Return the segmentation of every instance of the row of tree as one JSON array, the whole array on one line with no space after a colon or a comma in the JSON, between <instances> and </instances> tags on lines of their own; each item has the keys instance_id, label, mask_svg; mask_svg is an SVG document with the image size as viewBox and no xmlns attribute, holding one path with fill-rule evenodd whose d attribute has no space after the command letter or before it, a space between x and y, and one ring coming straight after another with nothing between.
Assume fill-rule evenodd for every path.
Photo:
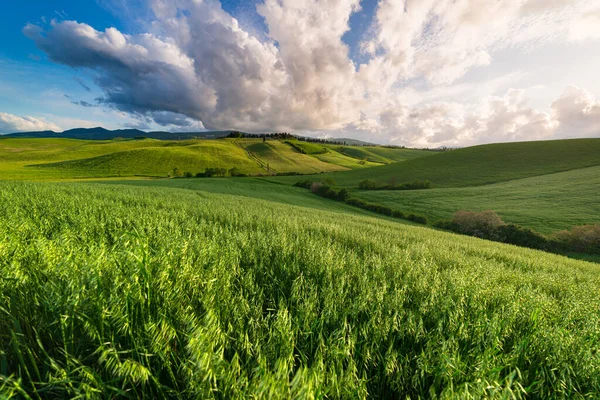
<instances>
[{"instance_id":1,"label":"row of tree","mask_svg":"<svg viewBox=\"0 0 600 400\"><path fill-rule=\"evenodd\" d=\"M214 167L209 167L211 168L206 168L203 172L193 173L189 171L182 172L179 168L174 168L169 176L171 177L178 178L183 177L188 178L197 177L195 178L212 177L223 177L227 176L236 177L243 177L248 175L244 174L239 168L235 167L230 169Z\"/></svg>"}]
</instances>

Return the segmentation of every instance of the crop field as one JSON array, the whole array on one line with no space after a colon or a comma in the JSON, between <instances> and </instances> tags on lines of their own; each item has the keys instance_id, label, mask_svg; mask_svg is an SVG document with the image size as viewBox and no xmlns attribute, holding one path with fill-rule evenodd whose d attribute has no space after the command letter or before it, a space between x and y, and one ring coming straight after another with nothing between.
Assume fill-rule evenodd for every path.
<instances>
[{"instance_id":1,"label":"crop field","mask_svg":"<svg viewBox=\"0 0 600 400\"><path fill-rule=\"evenodd\" d=\"M351 195L367 201L427 216L433 220L450 218L456 211L463 210L479 211L494 210L506 221L529 227L546 234L580 225L600 222L600 166L592 167L489 185L463 188L447 188L427 190L397 191L354 191Z\"/></svg>"},{"instance_id":2,"label":"crop field","mask_svg":"<svg viewBox=\"0 0 600 400\"><path fill-rule=\"evenodd\" d=\"M0 187L0 333L0 397L62 398L66 397L195 398L364 398L369 397L418 398L594 398L600 391L600 272L597 265L540 252L368 217L236 196L170 188L74 183L41 183L1 182Z\"/></svg>"}]
</instances>

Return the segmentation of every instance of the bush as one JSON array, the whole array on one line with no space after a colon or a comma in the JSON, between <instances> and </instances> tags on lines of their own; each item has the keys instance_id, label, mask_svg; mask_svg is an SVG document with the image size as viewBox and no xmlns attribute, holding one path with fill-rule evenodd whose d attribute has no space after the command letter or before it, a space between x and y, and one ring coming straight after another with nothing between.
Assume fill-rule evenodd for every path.
<instances>
[{"instance_id":1,"label":"bush","mask_svg":"<svg viewBox=\"0 0 600 400\"><path fill-rule=\"evenodd\" d=\"M206 174L202 172L198 172L195 176L197 178L207 177L206 176Z\"/></svg>"},{"instance_id":2,"label":"bush","mask_svg":"<svg viewBox=\"0 0 600 400\"><path fill-rule=\"evenodd\" d=\"M406 215L401 211L397 210L393 210L391 216L395 218L404 219L406 219Z\"/></svg>"},{"instance_id":3,"label":"bush","mask_svg":"<svg viewBox=\"0 0 600 400\"><path fill-rule=\"evenodd\" d=\"M495 211L489 210L481 212L459 211L454 214L452 221L457 226L457 232L469 235L492 240L500 240L497 236L496 228L505 224Z\"/></svg>"},{"instance_id":4,"label":"bush","mask_svg":"<svg viewBox=\"0 0 600 400\"><path fill-rule=\"evenodd\" d=\"M541 234L531 229L520 226L516 224L509 223L497 226L495 229L499 241L520 246L543 250L547 250L551 247L547 238Z\"/></svg>"},{"instance_id":5,"label":"bush","mask_svg":"<svg viewBox=\"0 0 600 400\"><path fill-rule=\"evenodd\" d=\"M192 178L193 176L192 172L187 171L185 172L184 172L183 176L186 178Z\"/></svg>"},{"instance_id":6,"label":"bush","mask_svg":"<svg viewBox=\"0 0 600 400\"><path fill-rule=\"evenodd\" d=\"M369 180L364 180L359 183L359 189L364 190L372 190L377 188L378 186L376 182Z\"/></svg>"},{"instance_id":7,"label":"bush","mask_svg":"<svg viewBox=\"0 0 600 400\"><path fill-rule=\"evenodd\" d=\"M411 221L422 224L427 224L428 221L426 217L418 215L413 214L409 214L406 218L407 219L410 221Z\"/></svg>"},{"instance_id":8,"label":"bush","mask_svg":"<svg viewBox=\"0 0 600 400\"><path fill-rule=\"evenodd\" d=\"M600 254L600 224L593 225L585 225L572 228L571 231L564 230L556 233L553 238L565 247L572 251L591 254Z\"/></svg>"},{"instance_id":9,"label":"bush","mask_svg":"<svg viewBox=\"0 0 600 400\"><path fill-rule=\"evenodd\" d=\"M334 190L329 186L318 182L314 182L311 187L311 191L316 194L322 197L337 200L338 196L338 192Z\"/></svg>"},{"instance_id":10,"label":"bush","mask_svg":"<svg viewBox=\"0 0 600 400\"><path fill-rule=\"evenodd\" d=\"M364 208L369 204L364 201L356 198L350 198L346 200L346 203L352 206L358 207L360 208Z\"/></svg>"},{"instance_id":11,"label":"bush","mask_svg":"<svg viewBox=\"0 0 600 400\"><path fill-rule=\"evenodd\" d=\"M300 181L295 183L293 186L298 187L306 188L307 189L311 189L312 187L313 182L309 180L304 180L306 181Z\"/></svg>"},{"instance_id":12,"label":"bush","mask_svg":"<svg viewBox=\"0 0 600 400\"><path fill-rule=\"evenodd\" d=\"M350 195L347 189L343 188L338 192L337 199L339 201L344 202L348 199Z\"/></svg>"},{"instance_id":13,"label":"bush","mask_svg":"<svg viewBox=\"0 0 600 400\"><path fill-rule=\"evenodd\" d=\"M242 177L247 176L247 174L241 173L243 172L239 169L240 168L234 167L230 169L229 170L228 172L231 177Z\"/></svg>"},{"instance_id":14,"label":"bush","mask_svg":"<svg viewBox=\"0 0 600 400\"><path fill-rule=\"evenodd\" d=\"M206 177L221 176L225 176L227 172L228 171L224 168L206 168L205 173L204 173Z\"/></svg>"}]
</instances>

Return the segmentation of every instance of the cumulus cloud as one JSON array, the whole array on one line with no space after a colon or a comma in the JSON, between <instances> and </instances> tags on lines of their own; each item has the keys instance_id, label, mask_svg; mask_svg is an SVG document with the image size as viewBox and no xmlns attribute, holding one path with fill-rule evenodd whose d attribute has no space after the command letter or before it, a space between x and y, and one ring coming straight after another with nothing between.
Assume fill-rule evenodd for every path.
<instances>
[{"instance_id":1,"label":"cumulus cloud","mask_svg":"<svg viewBox=\"0 0 600 400\"><path fill-rule=\"evenodd\" d=\"M30 23L23 32L55 62L94 71L96 84L104 91L99 103L151 120L163 126L262 131L280 130L357 132L412 144L465 143L484 137L513 140L538 138L561 129L561 120L570 118L554 110L540 111L528 107L522 91L511 91L504 96L485 98L477 106L444 101L412 108L402 102L403 92L413 84L433 90L455 82L473 67L489 65L499 49L555 40L580 41L598 37L595 21L597 0L516 0L491 2L486 0L379 0L373 23L362 45L368 61L358 66L349 56L349 49L342 38L349 29L350 16L360 10L360 0L262 0L256 8L268 27L266 38L253 35L241 28L238 21L224 11L217 0L148 0L148 15L152 15L144 33L126 34L114 28L99 31L86 24L73 21L54 22L48 32ZM596 112L593 105L587 111L571 110L569 116L583 111L587 124L593 124ZM596 129L586 124L586 133ZM562 104L561 113L569 108Z\"/></svg>"},{"instance_id":2,"label":"cumulus cloud","mask_svg":"<svg viewBox=\"0 0 600 400\"><path fill-rule=\"evenodd\" d=\"M48 121L43 118L39 118L28 116L22 117L11 114L0 112L0 134L5 134L24 131L42 131L44 130L61 131L61 128L55 124Z\"/></svg>"},{"instance_id":3,"label":"cumulus cloud","mask_svg":"<svg viewBox=\"0 0 600 400\"><path fill-rule=\"evenodd\" d=\"M458 146L472 145L493 142L506 142L577 137L600 137L600 101L596 100L590 93L576 86L569 86L551 105L548 110L538 110L530 106L525 91L521 89L511 89L502 96L487 96L477 103L467 104L452 102L440 102L411 107L401 104L390 104L381 112L368 131L359 125L352 126L346 133L351 136L365 137L368 132L379 132L380 141L386 139L392 143L403 145L413 145L425 147Z\"/></svg>"}]
</instances>

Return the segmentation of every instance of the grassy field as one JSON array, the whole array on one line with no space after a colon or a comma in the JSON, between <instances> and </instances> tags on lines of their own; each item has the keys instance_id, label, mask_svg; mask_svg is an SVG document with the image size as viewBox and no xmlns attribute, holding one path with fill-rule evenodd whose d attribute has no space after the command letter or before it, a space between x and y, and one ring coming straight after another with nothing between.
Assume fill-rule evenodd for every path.
<instances>
[{"instance_id":1,"label":"grassy field","mask_svg":"<svg viewBox=\"0 0 600 400\"><path fill-rule=\"evenodd\" d=\"M352 214L353 215L363 215L389 219L383 216L338 202L321 198L302 188L270 182L262 178L237 178L231 179L227 178L179 179L131 180L123 180L99 181L95 183L119 184L146 187L158 187L193 190L209 193L232 195L251 198L321 210ZM402 223L416 225L408 221L399 221Z\"/></svg>"},{"instance_id":2,"label":"grassy field","mask_svg":"<svg viewBox=\"0 0 600 400\"><path fill-rule=\"evenodd\" d=\"M477 146L450 151L374 168L335 173L330 175L340 186L357 187L360 181L369 179L382 183L388 183L393 179L399 183L406 183L416 179L431 181L433 186L439 188L477 186L513 180L600 165L600 139L574 139L568 140L508 143ZM278 181L294 183L290 177L279 177Z\"/></svg>"},{"instance_id":3,"label":"grassy field","mask_svg":"<svg viewBox=\"0 0 600 400\"><path fill-rule=\"evenodd\" d=\"M410 149L404 149L390 148L378 146L331 146L336 149L336 151L354 158L382 164L390 164L395 162L399 162L436 154L436 152Z\"/></svg>"},{"instance_id":4,"label":"grassy field","mask_svg":"<svg viewBox=\"0 0 600 400\"><path fill-rule=\"evenodd\" d=\"M352 195L367 201L426 216L433 220L450 218L454 212L461 210L482 211L490 209L496 211L504 221L516 223L546 234L580 225L600 222L600 166L597 166L490 185L475 187L404 191L353 191Z\"/></svg>"},{"instance_id":5,"label":"grassy field","mask_svg":"<svg viewBox=\"0 0 600 400\"><path fill-rule=\"evenodd\" d=\"M295 206L244 197L169 188L147 188L77 183L0 183L0 331L0 397L258 398L596 398L600 392L600 271L596 265L539 252L368 217Z\"/></svg>"},{"instance_id":6,"label":"grassy field","mask_svg":"<svg viewBox=\"0 0 600 400\"><path fill-rule=\"evenodd\" d=\"M194 173L202 172L207 168L229 168L237 167L240 172L251 175L294 172L304 174L337 171L371 167L379 164L364 162L342 154L330 148L320 147L324 152L317 154L303 154L287 143L276 140L269 140L263 144L262 139L235 139L167 141L149 139L133 140L93 141L67 139L46 139L0 138L0 179L23 180L45 180L145 176L166 177L176 167L182 172L188 171ZM404 154L405 149L390 149ZM298 142L304 145L319 146L310 143ZM428 151L419 153L427 156Z\"/></svg>"}]
</instances>

